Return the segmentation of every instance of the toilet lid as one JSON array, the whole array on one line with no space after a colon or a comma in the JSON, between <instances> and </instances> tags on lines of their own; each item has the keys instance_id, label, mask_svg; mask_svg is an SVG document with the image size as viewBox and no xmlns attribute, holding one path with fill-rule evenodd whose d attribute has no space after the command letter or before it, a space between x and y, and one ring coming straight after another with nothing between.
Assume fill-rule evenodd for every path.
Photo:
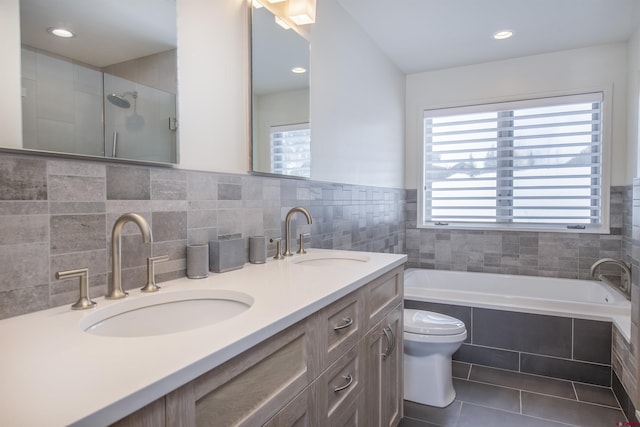
<instances>
[{"instance_id":1,"label":"toilet lid","mask_svg":"<svg viewBox=\"0 0 640 427\"><path fill-rule=\"evenodd\" d=\"M409 309L404 309L404 330L407 332L424 335L452 335L459 334L465 331L465 324L461 321L453 317L439 313L421 310Z\"/></svg>"}]
</instances>

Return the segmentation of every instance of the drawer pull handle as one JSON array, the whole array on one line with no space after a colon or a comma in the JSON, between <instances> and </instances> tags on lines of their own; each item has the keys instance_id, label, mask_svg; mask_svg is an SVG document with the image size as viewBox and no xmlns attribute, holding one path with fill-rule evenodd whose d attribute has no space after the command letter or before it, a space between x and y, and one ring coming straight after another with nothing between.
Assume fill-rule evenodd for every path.
<instances>
[{"instance_id":1,"label":"drawer pull handle","mask_svg":"<svg viewBox=\"0 0 640 427\"><path fill-rule=\"evenodd\" d=\"M343 377L346 381L346 383L344 385L334 388L334 392L336 392L336 393L344 390L348 388L352 385L353 381L353 376L350 374L346 375L343 376Z\"/></svg>"},{"instance_id":2,"label":"drawer pull handle","mask_svg":"<svg viewBox=\"0 0 640 427\"><path fill-rule=\"evenodd\" d=\"M343 318L342 321L345 322L334 326L334 331L336 331L350 327L353 323L353 319L350 317L345 317L347 318Z\"/></svg>"},{"instance_id":3,"label":"drawer pull handle","mask_svg":"<svg viewBox=\"0 0 640 427\"><path fill-rule=\"evenodd\" d=\"M393 350L393 344L394 342L393 333L390 327L384 327L383 332L387 342L387 347L383 353L381 355L383 359L385 359L390 355Z\"/></svg>"}]
</instances>

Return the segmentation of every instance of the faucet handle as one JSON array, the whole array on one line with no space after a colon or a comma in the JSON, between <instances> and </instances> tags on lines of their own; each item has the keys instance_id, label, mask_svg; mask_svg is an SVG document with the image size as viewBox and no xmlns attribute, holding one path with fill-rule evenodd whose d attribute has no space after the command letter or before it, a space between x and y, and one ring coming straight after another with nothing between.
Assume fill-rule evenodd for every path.
<instances>
[{"instance_id":1,"label":"faucet handle","mask_svg":"<svg viewBox=\"0 0 640 427\"><path fill-rule=\"evenodd\" d=\"M305 249L304 248L304 237L306 236L310 236L310 233L301 233L299 236L299 248L297 252L295 253L300 254L305 254L307 253Z\"/></svg>"},{"instance_id":2,"label":"faucet handle","mask_svg":"<svg viewBox=\"0 0 640 427\"><path fill-rule=\"evenodd\" d=\"M89 290L88 273L88 268L82 268L78 269L57 272L55 275L56 279L61 280L78 277L79 279L79 299L71 307L72 310L79 310L92 308L96 306L95 302L91 300L88 294Z\"/></svg>"},{"instance_id":3,"label":"faucet handle","mask_svg":"<svg viewBox=\"0 0 640 427\"><path fill-rule=\"evenodd\" d=\"M163 256L149 257L147 260L147 283L142 289L141 287L141 292L149 293L158 291L161 288L155 284L155 264L161 262L169 260L169 255L161 255Z\"/></svg>"},{"instance_id":4,"label":"faucet handle","mask_svg":"<svg viewBox=\"0 0 640 427\"><path fill-rule=\"evenodd\" d=\"M270 241L272 243L276 242L276 254L273 258L273 259L278 260L284 259L284 257L282 254L281 248L282 238L271 238Z\"/></svg>"}]
</instances>

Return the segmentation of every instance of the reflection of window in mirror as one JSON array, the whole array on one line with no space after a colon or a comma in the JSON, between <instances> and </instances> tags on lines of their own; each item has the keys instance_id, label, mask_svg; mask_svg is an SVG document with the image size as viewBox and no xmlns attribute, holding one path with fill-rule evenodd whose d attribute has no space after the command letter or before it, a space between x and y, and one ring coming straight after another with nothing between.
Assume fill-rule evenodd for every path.
<instances>
[{"instance_id":1,"label":"reflection of window in mirror","mask_svg":"<svg viewBox=\"0 0 640 427\"><path fill-rule=\"evenodd\" d=\"M292 28L286 29L276 23L274 13L265 7L260 9L253 8L252 19L252 170L256 172L280 174L301 177L310 177L309 92L309 42ZM304 156L298 151L293 155L291 138L295 139L295 149L299 150L300 137L306 138L306 147ZM303 123L306 127L306 135L299 135L303 130L288 128L288 126ZM274 154L280 156L283 149L285 160L275 159Z\"/></svg>"},{"instance_id":2,"label":"reflection of window in mirror","mask_svg":"<svg viewBox=\"0 0 640 427\"><path fill-rule=\"evenodd\" d=\"M271 173L293 176L305 177L310 178L310 128L309 123L303 123L299 124L275 126L271 126L270 131Z\"/></svg>"}]
</instances>

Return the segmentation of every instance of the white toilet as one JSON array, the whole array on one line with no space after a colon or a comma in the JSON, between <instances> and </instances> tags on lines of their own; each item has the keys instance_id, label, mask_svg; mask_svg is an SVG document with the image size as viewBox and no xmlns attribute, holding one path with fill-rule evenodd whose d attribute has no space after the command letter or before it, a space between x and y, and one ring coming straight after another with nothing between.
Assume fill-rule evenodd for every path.
<instances>
[{"instance_id":1,"label":"white toilet","mask_svg":"<svg viewBox=\"0 0 640 427\"><path fill-rule=\"evenodd\" d=\"M456 396L452 381L452 355L461 345L467 336L465 325L462 321L447 315L426 311L410 309L404 309L404 399L418 403L438 407L444 407L452 403Z\"/></svg>"}]
</instances>

